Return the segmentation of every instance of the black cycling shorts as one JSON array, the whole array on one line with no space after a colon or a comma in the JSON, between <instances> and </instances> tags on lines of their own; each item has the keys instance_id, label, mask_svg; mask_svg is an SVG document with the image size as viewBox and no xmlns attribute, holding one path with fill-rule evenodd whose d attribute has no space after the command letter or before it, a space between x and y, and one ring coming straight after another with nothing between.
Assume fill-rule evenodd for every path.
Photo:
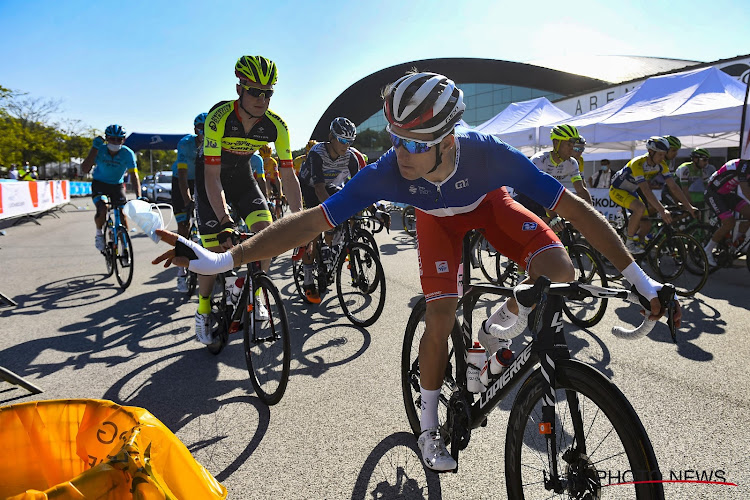
<instances>
[{"instance_id":1,"label":"black cycling shorts","mask_svg":"<svg viewBox=\"0 0 750 500\"><path fill-rule=\"evenodd\" d=\"M237 217L245 221L249 229L257 222L271 222L272 218L265 198L252 174L250 164L229 168L222 168L220 177L226 200L232 207ZM198 229L204 247L208 248L219 245L217 237L221 224L208 199L204 181L204 167L196 161L196 193L195 200L198 223Z\"/></svg>"},{"instance_id":2,"label":"black cycling shorts","mask_svg":"<svg viewBox=\"0 0 750 500\"><path fill-rule=\"evenodd\" d=\"M110 200L114 206L121 206L127 203L126 191L124 183L114 184L110 184L96 180L92 180L92 199L95 205L99 202L102 195L106 195Z\"/></svg>"},{"instance_id":3,"label":"black cycling shorts","mask_svg":"<svg viewBox=\"0 0 750 500\"><path fill-rule=\"evenodd\" d=\"M179 184L179 180L177 176L173 176L172 179L171 204L175 215L175 218L178 223L183 222L187 222L191 215L185 213L185 200L183 200L182 193ZM188 186L191 193L195 196L195 180L188 180Z\"/></svg>"}]
</instances>

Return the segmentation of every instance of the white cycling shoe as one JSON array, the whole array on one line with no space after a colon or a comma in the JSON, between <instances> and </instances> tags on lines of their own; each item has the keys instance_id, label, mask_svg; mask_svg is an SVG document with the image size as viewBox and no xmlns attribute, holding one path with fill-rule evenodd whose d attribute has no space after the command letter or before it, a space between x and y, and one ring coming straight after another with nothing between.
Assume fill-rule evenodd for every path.
<instances>
[{"instance_id":1,"label":"white cycling shoe","mask_svg":"<svg viewBox=\"0 0 750 500\"><path fill-rule=\"evenodd\" d=\"M103 252L105 248L104 234L96 234L95 237L95 246L98 251Z\"/></svg>"},{"instance_id":2,"label":"white cycling shoe","mask_svg":"<svg viewBox=\"0 0 750 500\"><path fill-rule=\"evenodd\" d=\"M439 431L438 427L433 427L422 432L418 439L418 445L421 452L424 465L435 472L443 472L455 470L458 464L448 452L443 439Z\"/></svg>"},{"instance_id":3,"label":"white cycling shoe","mask_svg":"<svg viewBox=\"0 0 750 500\"><path fill-rule=\"evenodd\" d=\"M177 291L181 293L186 293L188 290L188 286L187 281L185 276L178 276L177 279Z\"/></svg>"},{"instance_id":4,"label":"white cycling shoe","mask_svg":"<svg viewBox=\"0 0 750 500\"><path fill-rule=\"evenodd\" d=\"M501 348L510 349L511 344L511 340L501 339L488 334L485 330L485 322L483 321L479 328L477 336L480 344L484 347L488 358L498 351Z\"/></svg>"},{"instance_id":5,"label":"white cycling shoe","mask_svg":"<svg viewBox=\"0 0 750 500\"><path fill-rule=\"evenodd\" d=\"M213 339L211 331L211 323L209 314L201 314L196 311L195 318L195 331L196 339L200 342L207 345L212 343Z\"/></svg>"}]
</instances>

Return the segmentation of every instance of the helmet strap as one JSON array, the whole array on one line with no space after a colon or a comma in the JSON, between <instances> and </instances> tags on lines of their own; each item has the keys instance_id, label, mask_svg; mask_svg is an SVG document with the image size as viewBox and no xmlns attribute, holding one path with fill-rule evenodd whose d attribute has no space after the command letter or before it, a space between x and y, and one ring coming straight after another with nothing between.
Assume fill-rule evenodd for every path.
<instances>
[{"instance_id":1,"label":"helmet strap","mask_svg":"<svg viewBox=\"0 0 750 500\"><path fill-rule=\"evenodd\" d=\"M442 156L440 152L440 144L437 144L435 149L436 153L436 161L434 166L427 174L433 173L438 167L441 163Z\"/></svg>"}]
</instances>

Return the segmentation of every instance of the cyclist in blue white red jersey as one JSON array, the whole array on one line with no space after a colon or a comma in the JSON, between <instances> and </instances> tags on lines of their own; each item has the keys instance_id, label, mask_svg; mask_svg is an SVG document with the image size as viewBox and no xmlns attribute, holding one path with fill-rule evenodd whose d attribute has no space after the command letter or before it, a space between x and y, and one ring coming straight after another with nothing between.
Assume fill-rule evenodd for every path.
<instances>
[{"instance_id":1,"label":"cyclist in blue white red jersey","mask_svg":"<svg viewBox=\"0 0 750 500\"><path fill-rule=\"evenodd\" d=\"M171 202L178 227L178 233L185 238L189 238L189 221L193 211L194 203L196 159L202 156L202 150L204 138L204 130L207 113L203 112L194 118L194 134L187 135L180 140L177 147L177 158L172 167L172 179ZM186 280L186 271L178 269L177 288L179 292L187 292L188 286Z\"/></svg>"},{"instance_id":2,"label":"cyclist in blue white red jersey","mask_svg":"<svg viewBox=\"0 0 750 500\"><path fill-rule=\"evenodd\" d=\"M384 111L393 148L355 175L345 187L316 207L288 217L230 251L229 257L211 254L172 233L160 231L162 239L177 246L155 259L154 263L165 261L213 272L278 253L310 240L317 234L342 222L356 212L381 199L417 206L417 233L421 282L427 302L425 331L420 344L419 358L422 407L420 420L422 429L418 442L424 464L436 471L453 470L457 465L448 452L438 430L438 399L448 357L447 341L454 323L457 304L457 268L460 262L462 238L469 229L479 229L496 249L526 268L531 279L544 275L555 281L573 281L575 273L567 253L554 233L540 219L510 197L504 186L510 186L556 211L569 220L651 301L651 317L656 320L663 312L655 295L661 285L653 281L636 265L607 221L587 203L570 193L554 178L536 168L523 154L492 136L454 128L464 112L463 92L444 76L432 73L409 73L385 89ZM515 321L516 303L509 300L485 322L480 330Z\"/></svg>"},{"instance_id":3,"label":"cyclist in blue white red jersey","mask_svg":"<svg viewBox=\"0 0 750 500\"><path fill-rule=\"evenodd\" d=\"M310 150L300 170L299 177L305 208L317 207L335 193L366 164L364 156L357 150L351 146L356 137L356 127L351 121L343 117L338 117L331 122L328 141L314 145ZM312 303L320 303L321 299L315 284L313 274L314 257L317 253L317 236L308 246L308 251L304 253L302 258L304 274L303 286L307 300ZM330 231L326 235L326 245L331 245L332 235Z\"/></svg>"},{"instance_id":4,"label":"cyclist in blue white red jersey","mask_svg":"<svg viewBox=\"0 0 750 500\"><path fill-rule=\"evenodd\" d=\"M92 188L92 198L96 207L95 222L96 228L95 243L96 250L104 251L104 239L103 228L106 218L106 205L101 199L103 195L107 196L115 206L121 206L127 203L125 188L123 184L126 172L132 172L130 179L136 196L140 196L140 185L135 154L131 149L123 145L126 134L125 129L120 125L114 124L108 126L105 130L106 140L100 137L94 139L91 150L81 165L83 174L89 173L94 165ZM127 220L123 218L123 223L127 226Z\"/></svg>"},{"instance_id":5,"label":"cyclist in blue white red jersey","mask_svg":"<svg viewBox=\"0 0 750 500\"><path fill-rule=\"evenodd\" d=\"M718 243L725 237L734 226L736 221L733 213L738 212L746 219L750 219L750 205L747 201L750 197L750 160L735 159L727 162L709 178L705 196L706 201L719 218L722 225L716 231L709 242L704 248L710 265L715 268L717 264L712 252ZM739 196L740 189L745 199Z\"/></svg>"}]
</instances>

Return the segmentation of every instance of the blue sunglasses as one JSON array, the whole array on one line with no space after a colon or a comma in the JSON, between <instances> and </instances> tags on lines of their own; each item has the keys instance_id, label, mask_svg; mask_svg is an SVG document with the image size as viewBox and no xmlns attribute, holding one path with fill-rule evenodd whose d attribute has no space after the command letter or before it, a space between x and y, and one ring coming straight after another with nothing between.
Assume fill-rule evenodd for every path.
<instances>
[{"instance_id":1,"label":"blue sunglasses","mask_svg":"<svg viewBox=\"0 0 750 500\"><path fill-rule=\"evenodd\" d=\"M404 148L409 154L416 154L428 152L432 147L442 141L442 138L436 142L435 141L429 142L423 142L405 139L395 135L391 131L390 137L393 148L396 149L400 146Z\"/></svg>"},{"instance_id":2,"label":"blue sunglasses","mask_svg":"<svg viewBox=\"0 0 750 500\"><path fill-rule=\"evenodd\" d=\"M352 139L346 139L341 137L335 136L338 142L339 142L344 145L350 145L355 141Z\"/></svg>"}]
</instances>

